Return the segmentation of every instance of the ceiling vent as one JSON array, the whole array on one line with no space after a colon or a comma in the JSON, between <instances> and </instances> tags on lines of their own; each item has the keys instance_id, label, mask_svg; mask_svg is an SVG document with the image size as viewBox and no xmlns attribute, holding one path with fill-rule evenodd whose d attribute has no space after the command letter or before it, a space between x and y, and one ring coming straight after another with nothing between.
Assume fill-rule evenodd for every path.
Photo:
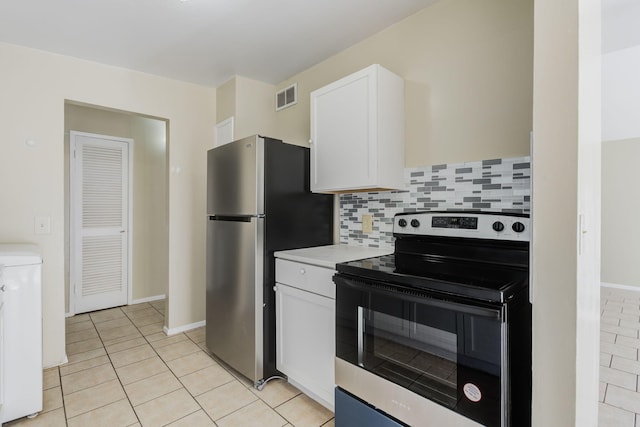
<instances>
[{"instance_id":1,"label":"ceiling vent","mask_svg":"<svg viewBox=\"0 0 640 427\"><path fill-rule=\"evenodd\" d=\"M276 93L276 111L279 111L283 109L291 106L297 103L297 83L295 83Z\"/></svg>"}]
</instances>

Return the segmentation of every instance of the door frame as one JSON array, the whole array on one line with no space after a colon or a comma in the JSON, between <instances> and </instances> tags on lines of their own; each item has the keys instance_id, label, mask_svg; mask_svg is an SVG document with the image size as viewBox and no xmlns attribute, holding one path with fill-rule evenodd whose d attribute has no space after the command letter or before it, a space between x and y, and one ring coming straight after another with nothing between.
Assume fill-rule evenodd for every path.
<instances>
[{"instance_id":1,"label":"door frame","mask_svg":"<svg viewBox=\"0 0 640 427\"><path fill-rule=\"evenodd\" d=\"M75 241L77 229L76 226L77 219L75 213L78 200L77 190L75 187L75 179L78 173L76 169L75 157L76 145L76 137L80 136L98 138L121 142L127 144L128 150L128 172L127 223L127 305L131 304L132 300L132 281L133 211L133 168L134 140L130 138L124 138L107 135L83 132L70 130L69 141L69 252L69 293L68 297L69 307L69 311L68 315L72 316L76 314L76 301L75 297L76 285L75 267L76 261L76 254Z\"/></svg>"}]
</instances>

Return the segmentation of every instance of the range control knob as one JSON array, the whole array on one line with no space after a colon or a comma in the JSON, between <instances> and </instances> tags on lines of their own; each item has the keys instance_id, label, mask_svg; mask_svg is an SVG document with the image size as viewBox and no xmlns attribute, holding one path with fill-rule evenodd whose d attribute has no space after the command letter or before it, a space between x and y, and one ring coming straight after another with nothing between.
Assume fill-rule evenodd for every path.
<instances>
[{"instance_id":1,"label":"range control knob","mask_svg":"<svg viewBox=\"0 0 640 427\"><path fill-rule=\"evenodd\" d=\"M504 225L503 223L499 221L495 221L492 226L493 230L497 232L500 232L504 230Z\"/></svg>"},{"instance_id":2,"label":"range control knob","mask_svg":"<svg viewBox=\"0 0 640 427\"><path fill-rule=\"evenodd\" d=\"M523 223L519 222L515 222L512 226L512 230L515 232L520 233L524 231L525 229L525 227Z\"/></svg>"},{"instance_id":3,"label":"range control knob","mask_svg":"<svg viewBox=\"0 0 640 427\"><path fill-rule=\"evenodd\" d=\"M407 225L407 221L404 219L399 219L398 224L401 227L406 227Z\"/></svg>"},{"instance_id":4,"label":"range control knob","mask_svg":"<svg viewBox=\"0 0 640 427\"><path fill-rule=\"evenodd\" d=\"M417 228L420 226L420 222L416 219L412 219L410 223L412 227Z\"/></svg>"}]
</instances>

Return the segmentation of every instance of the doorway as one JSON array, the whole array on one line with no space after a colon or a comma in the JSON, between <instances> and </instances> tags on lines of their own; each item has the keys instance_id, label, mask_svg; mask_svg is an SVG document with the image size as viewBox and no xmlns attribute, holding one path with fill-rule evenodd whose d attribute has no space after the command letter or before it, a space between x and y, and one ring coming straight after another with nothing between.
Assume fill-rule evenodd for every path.
<instances>
[{"instance_id":1,"label":"doorway","mask_svg":"<svg viewBox=\"0 0 640 427\"><path fill-rule=\"evenodd\" d=\"M131 214L129 288L127 299L123 304L133 304L164 299L167 294L168 284L168 255L169 251L168 218L168 120L71 101L65 101L65 289L65 305L67 316L76 314L71 286L71 263L70 240L71 232L70 215L71 204L70 196L71 190L70 163L71 131L112 136L135 141L133 145L131 183Z\"/></svg>"}]
</instances>

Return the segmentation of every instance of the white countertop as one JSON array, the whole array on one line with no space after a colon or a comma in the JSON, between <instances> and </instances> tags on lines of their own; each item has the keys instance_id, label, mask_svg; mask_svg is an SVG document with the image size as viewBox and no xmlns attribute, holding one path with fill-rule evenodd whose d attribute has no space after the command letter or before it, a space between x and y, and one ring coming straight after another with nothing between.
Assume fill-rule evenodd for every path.
<instances>
[{"instance_id":1,"label":"white countertop","mask_svg":"<svg viewBox=\"0 0 640 427\"><path fill-rule=\"evenodd\" d=\"M391 254L393 253L393 248L386 249L337 244L337 245L320 246L300 249L280 251L274 253L276 258L299 262L334 269L337 263Z\"/></svg>"}]
</instances>

